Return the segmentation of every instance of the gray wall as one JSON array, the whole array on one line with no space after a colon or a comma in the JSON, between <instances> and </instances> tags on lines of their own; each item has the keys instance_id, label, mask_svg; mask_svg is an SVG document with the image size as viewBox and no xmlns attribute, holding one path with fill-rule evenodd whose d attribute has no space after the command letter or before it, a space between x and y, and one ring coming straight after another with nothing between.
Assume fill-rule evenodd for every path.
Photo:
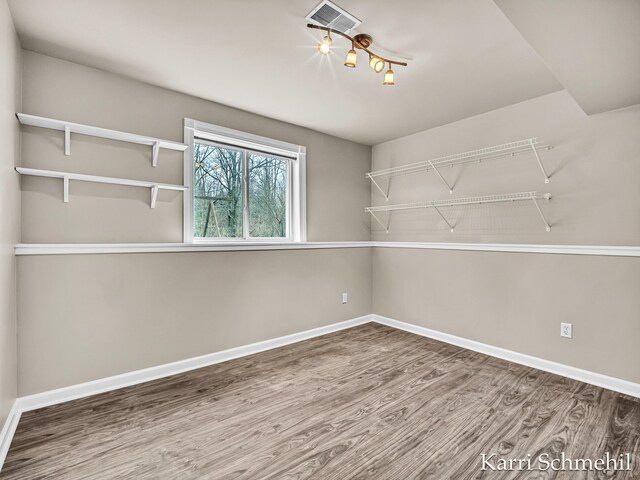
<instances>
[{"instance_id":1,"label":"gray wall","mask_svg":"<svg viewBox=\"0 0 640 480\"><path fill-rule=\"evenodd\" d=\"M603 374L640 383L640 302L637 295L640 290L640 258L488 252L423 250L376 248L373 253L374 287L374 313L491 345ZM560 338L560 321L573 323L573 339Z\"/></svg>"},{"instance_id":2,"label":"gray wall","mask_svg":"<svg viewBox=\"0 0 640 480\"><path fill-rule=\"evenodd\" d=\"M280 140L307 146L307 213L309 241L370 240L368 219L363 210L369 200L369 186L365 178L371 162L371 148L296 126L53 58L25 51L23 70L23 109L25 113L61 119L177 141L183 141L183 119L187 117ZM149 189L121 186L72 183L70 203L63 204L61 180L27 177L22 179L22 239L23 243L182 242L182 193L160 192L158 209L149 209ZM71 156L64 156L62 132L23 126L23 166L172 183L182 183L182 156L181 152L161 151L157 169L151 168L150 148L80 136L72 136Z\"/></svg>"},{"instance_id":3,"label":"gray wall","mask_svg":"<svg viewBox=\"0 0 640 480\"><path fill-rule=\"evenodd\" d=\"M16 394L16 269L13 251L15 243L19 241L20 223L20 193L18 176L13 167L19 163L19 132L14 113L20 109L21 96L20 85L20 47L6 2L2 0L0 4L0 129L3 133L0 145L0 430L4 422Z\"/></svg>"},{"instance_id":4,"label":"gray wall","mask_svg":"<svg viewBox=\"0 0 640 480\"><path fill-rule=\"evenodd\" d=\"M343 249L318 251L96 255L20 257L18 261L19 363L19 395L29 394L250 343L367 314L376 313L475 340L633 381L640 381L638 345L640 339L639 306L634 296L640 287L640 267L638 259L557 255L376 249ZM586 117L564 91L373 147L373 169L382 168L537 135L557 147L541 155L553 181L546 186L532 156L503 159L443 172L456 180L456 196L535 190L553 193L553 202L543 206L554 228L547 234L530 204L473 207L452 212L459 224L452 235L431 211L395 214L389 235L375 231L376 240L627 245L639 245L640 165L637 161L639 107ZM24 112L179 140L182 136L182 118L186 116L308 146L308 240L367 240L369 236L364 206L382 201L363 179L370 166L370 148L301 128L33 53L24 52ZM148 191L95 185L73 185L70 204L61 203L61 183L47 179L23 179L22 233L24 242L90 242L181 241L181 196L165 192L156 210L148 209ZM157 169L150 168L148 149L74 136L71 157L63 157L61 133L23 128L23 165L180 183L181 156L163 152ZM396 178L391 187L391 203L450 197L432 173ZM574 323L574 340L559 338L559 321ZM253 289L251 301L243 300L241 286ZM349 291L350 303L340 304L340 292ZM202 299L217 309L213 314Z\"/></svg>"},{"instance_id":5,"label":"gray wall","mask_svg":"<svg viewBox=\"0 0 640 480\"><path fill-rule=\"evenodd\" d=\"M141 254L19 257L18 262L19 364L18 394L26 395L259 341L371 313L371 249L325 250L209 253ZM313 241L370 239L365 209L371 195L365 176L371 161L371 148L302 128L31 52L24 52L23 112L181 141L184 116L307 146L307 170L308 240ZM22 178L22 239L24 243L181 242L182 229L182 194L161 192L156 210L150 210L148 189L72 183L70 204L62 203L62 185L58 179ZM73 135L70 158L63 155L61 132L22 127L23 166L177 183L182 183L182 155L162 151L157 169L150 167L150 149ZM341 305L340 293L349 292L349 304Z\"/></svg>"},{"instance_id":6,"label":"gray wall","mask_svg":"<svg viewBox=\"0 0 640 480\"><path fill-rule=\"evenodd\" d=\"M374 239L379 240L606 245L640 245L640 191L638 184L640 177L640 134L640 105L602 114L586 116L566 91L554 93L413 135L373 146L373 170L415 162L537 136L541 140L555 146L552 150L540 152L540 157L551 178L547 185L532 153L443 169L442 175L455 185L453 196L433 172L423 172L392 178L389 204L527 191L550 192L553 196L551 204L540 204L553 228L547 232L531 202L448 208L442 212L457 225L452 234L434 210L430 209L393 213L389 235L385 234L377 224L373 223ZM372 190L372 204L385 204L384 197Z\"/></svg>"},{"instance_id":7,"label":"gray wall","mask_svg":"<svg viewBox=\"0 0 640 480\"><path fill-rule=\"evenodd\" d=\"M297 332L371 313L371 249L355 249L331 250L101 255L36 256L19 258L19 394L24 395L188 358ZM342 305L341 292L349 292L349 303Z\"/></svg>"},{"instance_id":8,"label":"gray wall","mask_svg":"<svg viewBox=\"0 0 640 480\"><path fill-rule=\"evenodd\" d=\"M640 106L587 117L566 92L559 92L373 147L374 170L535 136L557 147L540 155L551 175L551 184L545 185L532 155L495 160L442 171L449 178L457 179L454 197L535 190L553 193L552 203L541 205L554 228L547 234L532 204L502 204L444 210L458 224L452 234L433 210L395 213L388 236L375 227L374 239L408 241L623 245L640 246L640 161ZM465 252L425 250L375 249L373 267L374 313L470 339L632 381L640 382L640 303L637 296L640 286L640 259L540 254ZM393 179L390 204L450 197L433 173L422 173ZM574 323L574 338L570 340L559 337L560 322ZM372 202L379 204L385 201L373 191Z\"/></svg>"}]
</instances>

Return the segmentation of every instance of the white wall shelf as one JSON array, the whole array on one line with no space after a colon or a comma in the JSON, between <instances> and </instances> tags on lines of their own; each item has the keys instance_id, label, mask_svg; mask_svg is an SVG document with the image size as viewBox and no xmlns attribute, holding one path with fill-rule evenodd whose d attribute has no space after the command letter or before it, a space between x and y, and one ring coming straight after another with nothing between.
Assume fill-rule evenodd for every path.
<instances>
[{"instance_id":1,"label":"white wall shelf","mask_svg":"<svg viewBox=\"0 0 640 480\"><path fill-rule=\"evenodd\" d=\"M121 185L150 188L151 196L150 207L155 209L157 196L159 190L169 190L184 191L188 190L188 186L167 184L155 182L125 179L65 172L18 167L16 167L16 171L22 175L37 176L41 177L58 178L63 180L63 199L65 203L69 203L69 184L71 180L98 183Z\"/></svg>"},{"instance_id":2,"label":"white wall shelf","mask_svg":"<svg viewBox=\"0 0 640 480\"><path fill-rule=\"evenodd\" d=\"M389 197L390 177L415 173L422 171L428 171L433 170L448 189L453 194L453 186L449 184L440 171L442 168L490 159L507 156L514 156L521 153L533 153L544 176L545 183L549 183L549 177L546 172L539 155L538 150L545 149L550 150L552 146L539 142L536 137L518 141L447 156L400 166L370 172L365 175L388 201ZM381 187L379 180L383 177L389 177L386 191Z\"/></svg>"},{"instance_id":3,"label":"white wall shelf","mask_svg":"<svg viewBox=\"0 0 640 480\"><path fill-rule=\"evenodd\" d=\"M538 200L551 200L551 194L539 194L535 192L525 192L472 197L443 200L419 202L402 204L368 207L365 209L385 230L388 234L389 230L390 212L389 214L387 224L384 224L376 214L382 212L389 212L414 209L433 208L447 224L453 233L455 225L450 222L439 209L443 207L478 204L483 204L529 200L533 202L539 214L543 221L547 231L552 230L544 215L538 203Z\"/></svg>"},{"instance_id":4,"label":"white wall shelf","mask_svg":"<svg viewBox=\"0 0 640 480\"><path fill-rule=\"evenodd\" d=\"M71 133L79 134L109 139L130 143L146 145L152 147L152 166L156 168L158 159L159 151L162 148L171 150L184 151L189 147L186 144L140 135L91 126L20 113L16 113L17 117L21 124L57 130L65 132L65 155L70 155Z\"/></svg>"}]
</instances>

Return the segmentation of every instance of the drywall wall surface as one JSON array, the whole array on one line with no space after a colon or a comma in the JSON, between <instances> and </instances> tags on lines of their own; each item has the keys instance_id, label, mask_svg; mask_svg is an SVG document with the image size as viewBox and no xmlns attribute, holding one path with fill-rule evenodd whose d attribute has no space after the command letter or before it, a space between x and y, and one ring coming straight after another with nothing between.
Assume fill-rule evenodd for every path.
<instances>
[{"instance_id":1,"label":"drywall wall surface","mask_svg":"<svg viewBox=\"0 0 640 480\"><path fill-rule=\"evenodd\" d=\"M376 248L373 253L373 296L375 313L406 322L521 353L634 382L640 383L640 303L637 298L640 287L640 258L569 255ZM560 338L560 322L573 323L573 339Z\"/></svg>"},{"instance_id":2,"label":"drywall wall surface","mask_svg":"<svg viewBox=\"0 0 640 480\"><path fill-rule=\"evenodd\" d=\"M565 90L373 147L373 169L376 170L535 137L555 147L540 152L540 158L551 179L547 185L533 152L445 168L440 172L455 189L452 195L433 171L391 178L389 204L533 191L552 193L552 201L539 203L552 228L548 233L531 201L444 208L440 210L455 227L453 234L434 209L393 212L388 235L373 222L373 239L412 242L461 242L640 246L640 135L640 105L588 117ZM495 346L627 380L640 382L640 259L628 257L580 256L547 254L376 248L373 254L373 285L374 313ZM560 338L560 322L574 323L574 339ZM372 204L387 204L378 191L372 188Z\"/></svg>"},{"instance_id":3,"label":"drywall wall surface","mask_svg":"<svg viewBox=\"0 0 640 480\"><path fill-rule=\"evenodd\" d=\"M306 330L366 315L371 312L371 248L246 252L80 255L19 257L19 395L26 395L210 353ZM348 292L348 303L342 304L340 295Z\"/></svg>"},{"instance_id":4,"label":"drywall wall surface","mask_svg":"<svg viewBox=\"0 0 640 480\"><path fill-rule=\"evenodd\" d=\"M24 257L18 259L19 359L19 393L24 395L188 358L354 318L371 312L371 249L335 250L57 256ZM369 240L369 220L364 211L371 194L364 174L370 169L371 148L306 129L35 53L24 52L24 112L182 142L184 117L307 146L307 215L308 241ZM71 182L70 203L62 203L62 183L55 179L24 177L22 181L22 242L33 243L182 242L182 193L160 192L156 209L149 209L149 189ZM151 168L151 148L72 134L70 157L64 155L62 132L22 126L22 164L29 167L182 184L183 153L161 150L157 168ZM341 292L349 292L349 303L341 304Z\"/></svg>"},{"instance_id":5,"label":"drywall wall surface","mask_svg":"<svg viewBox=\"0 0 640 480\"><path fill-rule=\"evenodd\" d=\"M534 191L553 194L551 202L540 205L551 226L548 233L532 201L443 208L442 212L455 227L453 234L434 209L401 211L392 213L388 235L377 223L372 223L374 240L411 241L613 245L640 245L640 160L640 105L588 117L565 90L413 135L373 146L373 169L378 170L534 137L553 146L553 150L540 152L540 158L550 177L550 184L544 184L544 177L532 152L447 168L440 172L454 188L453 196L433 171L393 177L390 186L390 197L387 203L377 189L372 189L372 204L379 205ZM381 214L383 221L387 221L386 214ZM386 189L386 179L380 179Z\"/></svg>"},{"instance_id":6,"label":"drywall wall surface","mask_svg":"<svg viewBox=\"0 0 640 480\"><path fill-rule=\"evenodd\" d=\"M68 62L24 51L23 109L26 113L183 142L183 121L186 117L307 147L307 217L309 241L366 240L370 239L369 220L364 210L369 201L370 191L365 175L370 167L372 148L303 128ZM182 192L160 191L157 209L149 209L149 189L110 185L72 182L69 204L62 203L62 180L26 176L22 181L22 242L29 243L171 242L182 242ZM179 184L183 183L183 156L181 152L161 151L157 168L150 167L151 148L72 134L71 156L64 156L62 132L32 127L22 127L23 166L28 167Z\"/></svg>"},{"instance_id":7,"label":"drywall wall surface","mask_svg":"<svg viewBox=\"0 0 640 480\"><path fill-rule=\"evenodd\" d=\"M21 96L20 87L21 58L20 47L8 7L5 0L0 0L0 129L3 133L0 145L0 430L17 394L16 367L16 264L13 247L20 237L20 192L18 176L14 169L19 160L20 139L18 126L15 120L15 113L20 107Z\"/></svg>"}]
</instances>

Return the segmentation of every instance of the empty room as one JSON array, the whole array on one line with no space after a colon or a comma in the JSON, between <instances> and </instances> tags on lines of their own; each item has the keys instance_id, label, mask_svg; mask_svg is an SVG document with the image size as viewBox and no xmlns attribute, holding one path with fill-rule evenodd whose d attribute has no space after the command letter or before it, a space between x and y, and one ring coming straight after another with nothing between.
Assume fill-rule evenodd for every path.
<instances>
[{"instance_id":1,"label":"empty room","mask_svg":"<svg viewBox=\"0 0 640 480\"><path fill-rule=\"evenodd\" d=\"M0 480L62 479L361 480L640 479L640 0L0 0Z\"/></svg>"}]
</instances>

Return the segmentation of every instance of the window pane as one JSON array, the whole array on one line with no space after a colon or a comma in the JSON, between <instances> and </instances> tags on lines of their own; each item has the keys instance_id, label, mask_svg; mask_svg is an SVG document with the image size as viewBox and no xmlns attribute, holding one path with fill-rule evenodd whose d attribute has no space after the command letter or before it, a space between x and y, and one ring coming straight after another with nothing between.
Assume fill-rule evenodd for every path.
<instances>
[{"instance_id":1,"label":"window pane","mask_svg":"<svg viewBox=\"0 0 640 480\"><path fill-rule=\"evenodd\" d=\"M243 155L242 151L204 144L194 143L194 237L243 237L243 175L242 171L243 161Z\"/></svg>"},{"instance_id":2,"label":"window pane","mask_svg":"<svg viewBox=\"0 0 640 480\"><path fill-rule=\"evenodd\" d=\"M287 237L287 161L282 159L258 154L250 153L248 159L249 167L249 221L251 237Z\"/></svg>"}]
</instances>

